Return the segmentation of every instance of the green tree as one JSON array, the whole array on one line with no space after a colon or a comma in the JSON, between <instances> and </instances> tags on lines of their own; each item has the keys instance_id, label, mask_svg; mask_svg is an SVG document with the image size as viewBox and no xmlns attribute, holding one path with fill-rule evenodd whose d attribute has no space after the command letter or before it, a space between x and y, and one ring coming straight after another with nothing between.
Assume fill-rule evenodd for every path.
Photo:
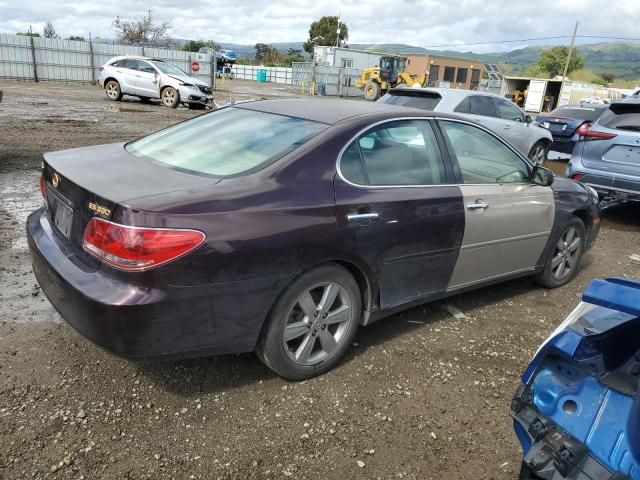
<instances>
[{"instance_id":1,"label":"green tree","mask_svg":"<svg viewBox=\"0 0 640 480\"><path fill-rule=\"evenodd\" d=\"M616 79L615 74L611 73L601 73L600 76L607 84L607 85L611 83Z\"/></svg>"},{"instance_id":2,"label":"green tree","mask_svg":"<svg viewBox=\"0 0 640 480\"><path fill-rule=\"evenodd\" d=\"M280 54L276 48L270 45L262 43L257 43L254 47L256 51L255 58L256 61L262 63L273 63L277 61Z\"/></svg>"},{"instance_id":3,"label":"green tree","mask_svg":"<svg viewBox=\"0 0 640 480\"><path fill-rule=\"evenodd\" d=\"M180 49L188 52L198 52L202 48L209 48L215 51L220 50L220 45L213 41L195 40L190 40Z\"/></svg>"},{"instance_id":4,"label":"green tree","mask_svg":"<svg viewBox=\"0 0 640 480\"><path fill-rule=\"evenodd\" d=\"M305 58L302 50L293 48L289 48L287 51L286 55L287 61L288 63L297 62L304 62Z\"/></svg>"},{"instance_id":5,"label":"green tree","mask_svg":"<svg viewBox=\"0 0 640 480\"><path fill-rule=\"evenodd\" d=\"M541 71L547 73L549 77L554 77L563 74L564 68L569 51L569 48L565 46L556 46L545 50L541 53L537 61L533 66L536 67ZM567 76L572 72L581 68L584 66L584 58L578 54L578 53L575 49L572 53L567 72Z\"/></svg>"},{"instance_id":6,"label":"green tree","mask_svg":"<svg viewBox=\"0 0 640 480\"><path fill-rule=\"evenodd\" d=\"M336 45L338 38L338 16L324 16L319 20L312 23L309 29L309 38L303 45L304 50L309 53L313 53L313 49L315 45L324 45L329 46ZM339 40L342 41L348 38L348 26L340 20L340 29Z\"/></svg>"}]
</instances>

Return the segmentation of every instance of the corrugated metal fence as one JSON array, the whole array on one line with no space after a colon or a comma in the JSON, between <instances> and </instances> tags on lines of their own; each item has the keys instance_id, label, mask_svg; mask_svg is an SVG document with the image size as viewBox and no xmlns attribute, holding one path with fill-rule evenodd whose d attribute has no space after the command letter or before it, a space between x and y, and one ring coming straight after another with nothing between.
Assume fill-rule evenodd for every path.
<instances>
[{"instance_id":1,"label":"corrugated metal fence","mask_svg":"<svg viewBox=\"0 0 640 480\"><path fill-rule=\"evenodd\" d=\"M94 43L92 42L51 39L18 35L0 34L0 78L22 80L76 82L92 83L97 81L100 66L113 56L122 55L132 55L145 56L160 59L172 64L209 84L211 83L211 65L207 63L200 63L200 69L197 73L191 72L191 62L197 58L195 53L166 49Z\"/></svg>"},{"instance_id":2,"label":"corrugated metal fence","mask_svg":"<svg viewBox=\"0 0 640 480\"><path fill-rule=\"evenodd\" d=\"M114 56L123 55L144 56L164 60L211 85L212 64L200 61L200 70L192 73L191 64L198 57L195 53L159 48L118 45L14 35L0 34L0 79L95 83L98 79L100 66ZM268 82L298 86L305 92L310 92L314 85L317 94L336 96L362 96L362 91L355 87L355 83L361 74L361 70L328 66L315 66L311 63L293 63L291 67L267 67L247 65L234 65L232 71L236 79L256 80L258 69L266 70Z\"/></svg>"}]
</instances>

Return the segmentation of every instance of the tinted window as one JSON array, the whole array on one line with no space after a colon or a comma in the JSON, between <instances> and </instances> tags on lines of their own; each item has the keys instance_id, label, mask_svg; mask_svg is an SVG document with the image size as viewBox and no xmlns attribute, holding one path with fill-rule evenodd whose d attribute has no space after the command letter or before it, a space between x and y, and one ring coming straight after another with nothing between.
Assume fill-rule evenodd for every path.
<instances>
[{"instance_id":1,"label":"tinted window","mask_svg":"<svg viewBox=\"0 0 640 480\"><path fill-rule=\"evenodd\" d=\"M454 111L460 113L471 113L471 108L470 97L465 97L460 104L456 107Z\"/></svg>"},{"instance_id":2,"label":"tinted window","mask_svg":"<svg viewBox=\"0 0 640 480\"><path fill-rule=\"evenodd\" d=\"M440 102L441 98L440 94L434 92L412 91L402 91L398 90L389 92L379 100L379 102L388 104L413 107L428 110L434 110Z\"/></svg>"},{"instance_id":3,"label":"tinted window","mask_svg":"<svg viewBox=\"0 0 640 480\"><path fill-rule=\"evenodd\" d=\"M545 115L551 117L556 117L594 121L606 110L606 107L589 106L579 107L561 107L556 109Z\"/></svg>"},{"instance_id":4,"label":"tinted window","mask_svg":"<svg viewBox=\"0 0 640 480\"><path fill-rule=\"evenodd\" d=\"M128 69L134 69L135 65L135 60L134 60L123 59L118 61L118 67Z\"/></svg>"},{"instance_id":5,"label":"tinted window","mask_svg":"<svg viewBox=\"0 0 640 480\"><path fill-rule=\"evenodd\" d=\"M157 72L153 67L153 66L148 63L143 61L139 61L137 67L138 70L143 72L150 73L157 73Z\"/></svg>"},{"instance_id":6,"label":"tinted window","mask_svg":"<svg viewBox=\"0 0 640 480\"><path fill-rule=\"evenodd\" d=\"M640 103L618 103L616 104L612 104L603 114L598 123L603 126L608 128L621 130L640 131Z\"/></svg>"},{"instance_id":7,"label":"tinted window","mask_svg":"<svg viewBox=\"0 0 640 480\"><path fill-rule=\"evenodd\" d=\"M498 116L503 119L524 122L524 116L520 110L511 103L505 100L501 99L495 99L496 103Z\"/></svg>"},{"instance_id":8,"label":"tinted window","mask_svg":"<svg viewBox=\"0 0 640 480\"><path fill-rule=\"evenodd\" d=\"M356 184L376 186L433 185L445 183L445 175L443 163L433 130L427 121L397 121L378 126L359 137L344 153L340 161L340 168L344 178Z\"/></svg>"},{"instance_id":9,"label":"tinted window","mask_svg":"<svg viewBox=\"0 0 640 480\"><path fill-rule=\"evenodd\" d=\"M285 116L234 108L225 108L181 123L128 144L126 148L131 154L152 159L181 169L218 176L230 176L244 173L277 160L304 143L327 127L326 125Z\"/></svg>"},{"instance_id":10,"label":"tinted window","mask_svg":"<svg viewBox=\"0 0 640 480\"><path fill-rule=\"evenodd\" d=\"M529 169L526 163L515 153L495 137L481 129L471 125L443 120L441 124L449 139L455 153L465 184L490 183L520 183L529 181Z\"/></svg>"},{"instance_id":11,"label":"tinted window","mask_svg":"<svg viewBox=\"0 0 640 480\"><path fill-rule=\"evenodd\" d=\"M479 95L469 96L470 104L470 111L469 113L477 115L489 116L496 117L497 115L495 107L493 102L493 98L489 96Z\"/></svg>"}]
</instances>

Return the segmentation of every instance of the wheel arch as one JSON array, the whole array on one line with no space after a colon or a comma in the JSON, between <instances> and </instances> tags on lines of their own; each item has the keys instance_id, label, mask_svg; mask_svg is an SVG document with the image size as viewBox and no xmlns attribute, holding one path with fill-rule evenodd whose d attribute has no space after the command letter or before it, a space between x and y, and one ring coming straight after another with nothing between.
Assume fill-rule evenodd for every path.
<instances>
[{"instance_id":1,"label":"wheel arch","mask_svg":"<svg viewBox=\"0 0 640 480\"><path fill-rule=\"evenodd\" d=\"M593 223L593 219L589 213L589 212L584 209L580 208L573 211L572 214L583 222L587 236L589 236Z\"/></svg>"},{"instance_id":2,"label":"wheel arch","mask_svg":"<svg viewBox=\"0 0 640 480\"><path fill-rule=\"evenodd\" d=\"M117 78L113 77L114 76L110 76L106 78L105 79L103 85L105 86L102 88L106 88L106 86L110 81L114 81L118 83L119 86L120 84L120 83Z\"/></svg>"}]
</instances>

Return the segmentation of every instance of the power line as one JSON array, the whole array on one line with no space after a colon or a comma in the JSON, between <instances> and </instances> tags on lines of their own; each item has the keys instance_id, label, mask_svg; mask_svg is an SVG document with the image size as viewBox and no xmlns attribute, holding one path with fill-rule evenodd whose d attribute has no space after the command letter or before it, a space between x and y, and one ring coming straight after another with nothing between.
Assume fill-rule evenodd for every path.
<instances>
[{"instance_id":1,"label":"power line","mask_svg":"<svg viewBox=\"0 0 640 480\"><path fill-rule=\"evenodd\" d=\"M432 45L422 47L424 48L433 48L452 47L473 46L497 44L514 43L534 41L549 40L571 38L571 35L558 35L560 36L541 37L507 40L502 40L483 42L467 43ZM636 41L640 41L640 38L626 37L600 36L594 35L576 35L576 38L585 38L602 39L617 40Z\"/></svg>"}]
</instances>

